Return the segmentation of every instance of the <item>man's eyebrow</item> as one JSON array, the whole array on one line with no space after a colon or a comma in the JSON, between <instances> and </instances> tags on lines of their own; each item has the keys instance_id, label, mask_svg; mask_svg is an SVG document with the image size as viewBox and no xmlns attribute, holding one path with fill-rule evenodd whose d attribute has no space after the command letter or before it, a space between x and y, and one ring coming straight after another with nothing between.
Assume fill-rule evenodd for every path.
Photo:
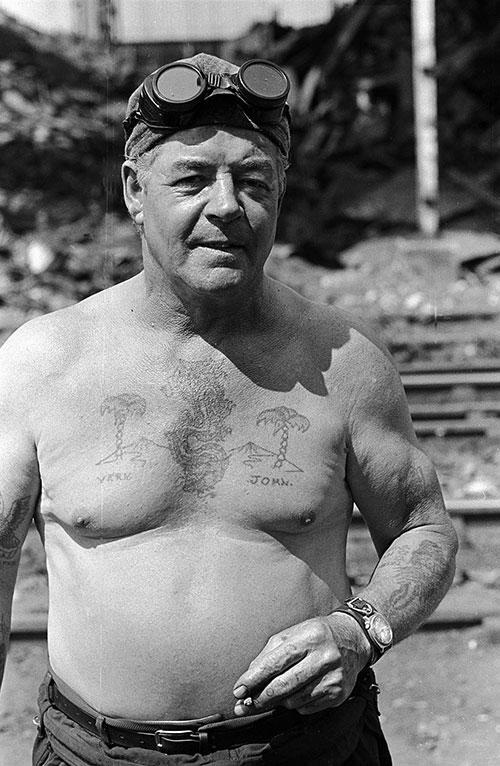
<instances>
[{"instance_id":1,"label":"man's eyebrow","mask_svg":"<svg viewBox=\"0 0 500 766\"><path fill-rule=\"evenodd\" d=\"M212 166L212 163L206 160L194 158L181 158L171 163L169 167L171 171L185 171L208 168Z\"/></svg>"},{"instance_id":2,"label":"man's eyebrow","mask_svg":"<svg viewBox=\"0 0 500 766\"><path fill-rule=\"evenodd\" d=\"M174 172L181 172L202 169L209 169L213 167L213 163L209 160L198 158L180 158L170 164L169 169ZM239 167L244 170L252 170L264 172L272 172L273 168L273 164L271 160L266 158L250 157L234 163L237 169Z\"/></svg>"},{"instance_id":3,"label":"man's eyebrow","mask_svg":"<svg viewBox=\"0 0 500 766\"><path fill-rule=\"evenodd\" d=\"M251 157L246 159L241 162L241 166L243 169L247 169L266 172L272 172L274 165L270 159L257 157Z\"/></svg>"}]
</instances>

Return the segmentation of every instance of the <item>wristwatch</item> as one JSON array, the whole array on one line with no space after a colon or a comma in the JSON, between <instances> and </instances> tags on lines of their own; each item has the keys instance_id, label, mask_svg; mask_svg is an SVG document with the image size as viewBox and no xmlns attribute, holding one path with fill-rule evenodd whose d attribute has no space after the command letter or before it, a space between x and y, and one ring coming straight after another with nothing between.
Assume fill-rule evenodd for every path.
<instances>
[{"instance_id":1,"label":"wristwatch","mask_svg":"<svg viewBox=\"0 0 500 766\"><path fill-rule=\"evenodd\" d=\"M371 666L377 662L380 658L393 644L393 632L388 620L367 601L359 597L354 597L346 601L345 605L334 610L336 612L346 613L355 619L363 630L371 646L372 651L368 665Z\"/></svg>"}]
</instances>

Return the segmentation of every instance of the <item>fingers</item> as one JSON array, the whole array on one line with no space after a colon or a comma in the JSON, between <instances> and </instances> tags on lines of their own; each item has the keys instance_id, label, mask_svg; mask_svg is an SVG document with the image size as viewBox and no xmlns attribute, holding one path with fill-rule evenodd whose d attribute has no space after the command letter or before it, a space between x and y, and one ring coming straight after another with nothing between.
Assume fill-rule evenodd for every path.
<instances>
[{"instance_id":1,"label":"fingers","mask_svg":"<svg viewBox=\"0 0 500 766\"><path fill-rule=\"evenodd\" d=\"M238 702L235 708L236 715L244 715L260 713L278 706L282 706L303 714L310 714L341 705L348 697L354 682L348 683L341 668L321 676L321 669L316 669L316 677L313 677L313 671L307 662L303 662L296 666L281 676L272 680L258 695Z\"/></svg>"},{"instance_id":2,"label":"fingers","mask_svg":"<svg viewBox=\"0 0 500 766\"><path fill-rule=\"evenodd\" d=\"M328 657L326 651L313 657L307 657L282 673L277 675L262 687L254 691L252 697L247 697L239 700L235 709L236 715L245 715L258 713L281 705L291 709L297 709L309 703L316 703L322 698L322 707L330 707L341 703L348 696L343 693L344 683L344 673L340 666L327 673L327 667L338 665L336 658Z\"/></svg>"},{"instance_id":3,"label":"fingers","mask_svg":"<svg viewBox=\"0 0 500 766\"><path fill-rule=\"evenodd\" d=\"M234 688L234 695L241 700L252 694L257 690L265 686L272 680L286 672L289 668L300 662L306 654L306 649L298 647L295 642L281 642L278 646L269 650L264 649L250 665L248 669L237 681ZM269 698L277 695L281 684L281 680L270 690Z\"/></svg>"},{"instance_id":4,"label":"fingers","mask_svg":"<svg viewBox=\"0 0 500 766\"><path fill-rule=\"evenodd\" d=\"M312 679L315 680L321 672L321 668L310 660L307 660L299 663L271 680L266 686L253 696L253 705L255 709L261 710L280 705L288 698L292 695L297 693L303 686L310 685Z\"/></svg>"},{"instance_id":5,"label":"fingers","mask_svg":"<svg viewBox=\"0 0 500 766\"><path fill-rule=\"evenodd\" d=\"M242 699L254 693L255 689L262 688L271 680L299 662L307 655L317 657L319 651L319 661L325 665L325 670L330 669L336 665L340 656L338 648L332 638L332 634L328 624L325 620L317 618L305 622L272 636L269 640L261 653L253 660L248 669L237 681L234 687L234 694L238 699Z\"/></svg>"},{"instance_id":6,"label":"fingers","mask_svg":"<svg viewBox=\"0 0 500 766\"><path fill-rule=\"evenodd\" d=\"M335 639L328 623L320 617L300 624L271 637L261 653L253 660L247 671L240 676L235 685L233 692L237 700L234 710L237 717L266 711L279 706L297 710L301 713L308 714L339 705L347 698L354 684L358 665L349 661L349 650Z\"/></svg>"}]
</instances>

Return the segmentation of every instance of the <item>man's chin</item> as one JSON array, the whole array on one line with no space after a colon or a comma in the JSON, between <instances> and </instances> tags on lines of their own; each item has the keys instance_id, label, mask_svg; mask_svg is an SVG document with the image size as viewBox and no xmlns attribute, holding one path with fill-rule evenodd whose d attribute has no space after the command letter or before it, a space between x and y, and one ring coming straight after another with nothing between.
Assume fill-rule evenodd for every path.
<instances>
[{"instance_id":1,"label":"man's chin","mask_svg":"<svg viewBox=\"0 0 500 766\"><path fill-rule=\"evenodd\" d=\"M208 294L219 294L230 293L243 288L249 281L249 274L244 270L235 266L219 265L212 268L206 275L201 285L201 292Z\"/></svg>"},{"instance_id":2,"label":"man's chin","mask_svg":"<svg viewBox=\"0 0 500 766\"><path fill-rule=\"evenodd\" d=\"M196 249L196 255L206 263L216 267L237 267L244 260L246 260L246 251L244 247L235 245L227 248L219 247L215 246L198 246Z\"/></svg>"}]
</instances>

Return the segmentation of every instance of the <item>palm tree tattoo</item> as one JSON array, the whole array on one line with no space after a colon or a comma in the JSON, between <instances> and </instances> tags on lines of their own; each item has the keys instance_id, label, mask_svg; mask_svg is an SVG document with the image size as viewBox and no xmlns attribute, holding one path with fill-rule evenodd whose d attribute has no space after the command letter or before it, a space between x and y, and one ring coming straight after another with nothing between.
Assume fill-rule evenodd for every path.
<instances>
[{"instance_id":1,"label":"palm tree tattoo","mask_svg":"<svg viewBox=\"0 0 500 766\"><path fill-rule=\"evenodd\" d=\"M281 433L281 438L279 450L273 468L281 468L286 459L288 447L290 427L303 432L307 431L310 426L310 421L304 416L299 414L296 410L284 406L280 406L275 408L263 410L257 417L257 425L266 425L270 424L274 426L273 436L275 436Z\"/></svg>"},{"instance_id":2,"label":"palm tree tattoo","mask_svg":"<svg viewBox=\"0 0 500 766\"><path fill-rule=\"evenodd\" d=\"M123 438L125 423L130 416L137 416L142 417L146 411L146 401L141 397L134 394L123 393L118 395L106 397L101 406L101 415L110 414L114 416L115 434L115 451L113 456L115 461L122 460L124 455Z\"/></svg>"}]
</instances>

